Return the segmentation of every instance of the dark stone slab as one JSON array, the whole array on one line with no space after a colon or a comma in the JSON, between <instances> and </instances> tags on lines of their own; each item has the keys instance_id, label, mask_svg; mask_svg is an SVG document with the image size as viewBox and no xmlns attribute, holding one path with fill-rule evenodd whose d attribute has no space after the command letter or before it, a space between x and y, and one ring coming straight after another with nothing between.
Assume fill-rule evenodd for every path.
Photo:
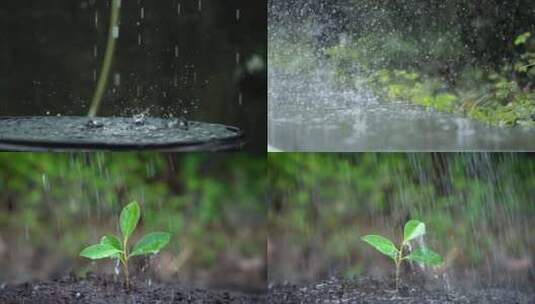
<instances>
[{"instance_id":1,"label":"dark stone slab","mask_svg":"<svg viewBox=\"0 0 535 304\"><path fill-rule=\"evenodd\" d=\"M244 144L243 133L237 128L224 125L176 119L169 119L138 116L134 117L103 117L93 118L72 116L54 117L0 117L0 150L7 150L147 150L192 151L206 151L237 150L242 148Z\"/></svg>"}]
</instances>

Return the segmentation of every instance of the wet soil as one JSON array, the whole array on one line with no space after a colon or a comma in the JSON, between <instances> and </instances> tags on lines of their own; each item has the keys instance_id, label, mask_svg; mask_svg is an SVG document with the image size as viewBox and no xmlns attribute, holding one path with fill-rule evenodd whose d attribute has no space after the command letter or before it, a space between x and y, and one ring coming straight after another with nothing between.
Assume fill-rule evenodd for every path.
<instances>
[{"instance_id":1,"label":"wet soil","mask_svg":"<svg viewBox=\"0 0 535 304\"><path fill-rule=\"evenodd\" d=\"M431 286L427 283L416 280L402 286L398 292L389 284L383 280L378 280L367 278L362 278L350 280L332 278L326 281L307 285L280 284L270 286L268 293L268 304L282 304L303 303L312 304L317 303L328 304L343 303L382 304L397 303L402 304L431 303L472 304L531 304L535 303L535 291L525 288L505 288L497 286L493 287L461 289L448 289L444 286Z\"/></svg>"},{"instance_id":2,"label":"wet soil","mask_svg":"<svg viewBox=\"0 0 535 304\"><path fill-rule=\"evenodd\" d=\"M264 295L249 295L225 291L219 291L188 287L172 284L153 283L149 286L146 281L132 282L130 288L126 288L121 280L117 280L115 277L90 274L86 279L79 279L74 276L70 276L46 282L27 283L15 286L0 286L0 304L27 304L31 303L48 304L80 303L103 304L111 303L116 304L132 304L137 303L142 304L185 303L242 304L265 303Z\"/></svg>"}]
</instances>

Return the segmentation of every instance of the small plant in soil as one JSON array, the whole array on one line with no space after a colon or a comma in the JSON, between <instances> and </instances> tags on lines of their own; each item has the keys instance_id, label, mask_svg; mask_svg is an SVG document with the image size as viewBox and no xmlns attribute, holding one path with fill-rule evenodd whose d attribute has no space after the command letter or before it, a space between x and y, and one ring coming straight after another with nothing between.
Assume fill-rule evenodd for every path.
<instances>
[{"instance_id":1,"label":"small plant in soil","mask_svg":"<svg viewBox=\"0 0 535 304\"><path fill-rule=\"evenodd\" d=\"M80 256L94 260L107 258L120 260L123 267L127 286L129 286L129 277L128 264L131 257L144 255L156 254L169 243L171 234L166 232L153 232L146 235L140 239L130 252L128 242L130 237L133 233L140 219L140 206L135 200L122 209L120 216L120 227L122 238L112 235L106 235L102 237L100 243L87 247L81 251Z\"/></svg>"},{"instance_id":2,"label":"small plant in soil","mask_svg":"<svg viewBox=\"0 0 535 304\"><path fill-rule=\"evenodd\" d=\"M443 262L443 258L435 252L425 247L421 247L411 251L410 241L418 237L423 236L426 232L426 228L424 223L417 220L409 220L404 227L404 237L398 249L391 240L379 235L367 235L361 238L363 241L369 244L385 255L393 259L396 267L395 274L395 282L396 290L399 290L400 276L400 269L401 263L405 260L415 261L416 262L434 266L440 266ZM406 248L410 251L408 254L403 253Z\"/></svg>"}]
</instances>

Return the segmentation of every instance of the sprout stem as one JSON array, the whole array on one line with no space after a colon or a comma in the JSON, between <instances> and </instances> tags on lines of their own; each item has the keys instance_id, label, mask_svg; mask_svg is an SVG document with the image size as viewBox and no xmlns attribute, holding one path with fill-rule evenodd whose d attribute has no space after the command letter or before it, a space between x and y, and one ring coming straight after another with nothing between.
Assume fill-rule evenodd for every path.
<instances>
[{"instance_id":1,"label":"sprout stem","mask_svg":"<svg viewBox=\"0 0 535 304\"><path fill-rule=\"evenodd\" d=\"M400 249L396 258L396 263L395 261L396 266L395 279L395 283L396 293L399 289L400 281L400 269L401 263L403 259L403 249L404 245L403 243L400 247Z\"/></svg>"},{"instance_id":2,"label":"sprout stem","mask_svg":"<svg viewBox=\"0 0 535 304\"><path fill-rule=\"evenodd\" d=\"M102 99L105 90L108 82L110 71L114 56L116 45L116 41L118 37L120 13L121 0L112 0L111 9L111 17L108 36L106 51L103 62L101 71L95 92L92 101L88 114L89 117L95 117L99 109Z\"/></svg>"},{"instance_id":3,"label":"sprout stem","mask_svg":"<svg viewBox=\"0 0 535 304\"><path fill-rule=\"evenodd\" d=\"M123 260L122 258L123 263L124 271L126 282L127 289L128 288L130 288L129 276L128 261L128 249L127 242L128 244L128 239L127 236L124 240L123 245Z\"/></svg>"},{"instance_id":4,"label":"sprout stem","mask_svg":"<svg viewBox=\"0 0 535 304\"><path fill-rule=\"evenodd\" d=\"M125 270L125 274L126 284L127 288L130 288L129 276L128 261L129 260L125 259L124 266Z\"/></svg>"}]
</instances>

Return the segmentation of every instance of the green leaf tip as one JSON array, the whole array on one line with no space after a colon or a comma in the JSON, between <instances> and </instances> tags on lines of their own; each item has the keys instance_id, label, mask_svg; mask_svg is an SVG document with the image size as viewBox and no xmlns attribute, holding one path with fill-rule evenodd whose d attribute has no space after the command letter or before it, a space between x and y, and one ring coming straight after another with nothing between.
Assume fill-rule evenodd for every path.
<instances>
[{"instance_id":1,"label":"green leaf tip","mask_svg":"<svg viewBox=\"0 0 535 304\"><path fill-rule=\"evenodd\" d=\"M425 234L426 232L426 228L424 223L420 221L416 220L410 220L405 224L404 231L404 238L403 243L406 243L416 238Z\"/></svg>"},{"instance_id":2,"label":"green leaf tip","mask_svg":"<svg viewBox=\"0 0 535 304\"><path fill-rule=\"evenodd\" d=\"M397 255L398 255L399 251L393 243L393 242L386 238L382 236L378 235L367 235L363 237L362 236L362 240L367 243L374 247L377 250L385 255L389 256L390 257L395 260Z\"/></svg>"},{"instance_id":3,"label":"green leaf tip","mask_svg":"<svg viewBox=\"0 0 535 304\"><path fill-rule=\"evenodd\" d=\"M439 254L435 252L430 249L424 248L419 248L415 250L406 258L409 259L409 260L434 266L439 266L443 264L444 262L443 258Z\"/></svg>"},{"instance_id":4,"label":"green leaf tip","mask_svg":"<svg viewBox=\"0 0 535 304\"><path fill-rule=\"evenodd\" d=\"M120 241L116 236L110 235L106 235L101 238L100 244L107 245L109 245L117 249L118 250L123 250L123 246Z\"/></svg>"},{"instance_id":5,"label":"green leaf tip","mask_svg":"<svg viewBox=\"0 0 535 304\"><path fill-rule=\"evenodd\" d=\"M130 256L134 256L152 254L158 253L162 249L169 243L172 234L165 232L154 232L146 235L135 245L133 250Z\"/></svg>"},{"instance_id":6,"label":"green leaf tip","mask_svg":"<svg viewBox=\"0 0 535 304\"><path fill-rule=\"evenodd\" d=\"M97 244L85 248L80 254L80 256L88 258L94 260L98 259L111 258L122 252L122 251L115 248L111 245L107 244Z\"/></svg>"},{"instance_id":7,"label":"green leaf tip","mask_svg":"<svg viewBox=\"0 0 535 304\"><path fill-rule=\"evenodd\" d=\"M137 226L140 218L140 207L137 201L133 201L123 208L120 215L120 226L123 237L126 239L130 237Z\"/></svg>"}]
</instances>

